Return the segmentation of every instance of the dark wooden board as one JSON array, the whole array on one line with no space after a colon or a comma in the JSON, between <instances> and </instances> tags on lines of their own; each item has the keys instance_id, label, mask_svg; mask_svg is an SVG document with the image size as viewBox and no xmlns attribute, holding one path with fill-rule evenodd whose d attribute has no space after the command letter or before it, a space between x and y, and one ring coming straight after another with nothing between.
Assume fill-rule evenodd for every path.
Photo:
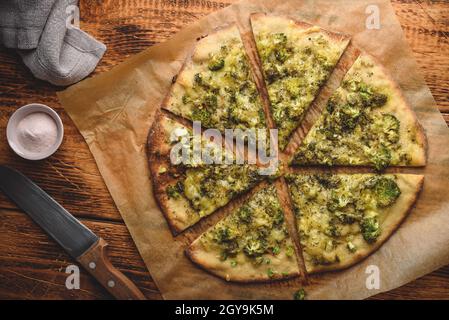
<instances>
[{"instance_id":1,"label":"dark wooden board","mask_svg":"<svg viewBox=\"0 0 449 320\"><path fill-rule=\"evenodd\" d=\"M85 142L70 119L60 106L55 93L62 89L33 78L15 52L0 48L0 164L7 164L20 170L32 178L59 202L89 227L110 243L110 253L112 262L138 285L149 299L158 299L160 296L108 192ZM74 262L65 253L6 198L0 193L0 299L107 299L111 296L85 272L81 270L81 290L67 290L65 286L66 277L65 268ZM160 1L138 0L134 1L92 0L80 0L81 28L106 44L109 49L93 74L103 72L149 46L165 40L186 25L205 15L228 5L235 1ZM445 119L449 123L449 5L449 1L396 0L392 2L414 55ZM59 151L49 159L35 163L22 160L11 151L6 143L5 130L8 119L17 107L31 102L41 102L53 107L61 116L65 126L65 136L63 144ZM449 265L398 289L375 296L374 299L416 299L449 298Z\"/></svg>"}]
</instances>

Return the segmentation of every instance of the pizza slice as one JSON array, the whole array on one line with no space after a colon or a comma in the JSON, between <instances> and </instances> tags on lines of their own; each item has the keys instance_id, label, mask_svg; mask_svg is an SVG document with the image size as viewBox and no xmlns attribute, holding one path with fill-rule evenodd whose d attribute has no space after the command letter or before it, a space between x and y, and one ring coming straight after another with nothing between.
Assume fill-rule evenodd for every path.
<instances>
[{"instance_id":1,"label":"pizza slice","mask_svg":"<svg viewBox=\"0 0 449 320\"><path fill-rule=\"evenodd\" d=\"M349 42L349 36L327 31L316 26L279 16L268 16L264 14L252 14L251 23L259 57L261 62L269 99L272 118L278 130L279 147L283 150L288 143L290 137L302 120L306 111L310 106L335 67Z\"/></svg>"},{"instance_id":2,"label":"pizza slice","mask_svg":"<svg viewBox=\"0 0 449 320\"><path fill-rule=\"evenodd\" d=\"M426 142L424 132L411 108L405 100L399 88L384 69L367 54L361 54L344 78L342 84L330 98L322 115L309 132L292 159L292 164L303 165L363 165L372 166L378 170L382 170L388 166L424 166L426 162Z\"/></svg>"},{"instance_id":3,"label":"pizza slice","mask_svg":"<svg viewBox=\"0 0 449 320\"><path fill-rule=\"evenodd\" d=\"M424 177L420 175L400 174L377 175L373 174L324 174L308 175L288 174L286 178L295 212L302 251L307 272L312 273L346 268L362 260L380 247L403 221L412 207L422 186Z\"/></svg>"},{"instance_id":4,"label":"pizza slice","mask_svg":"<svg viewBox=\"0 0 449 320\"><path fill-rule=\"evenodd\" d=\"M258 92L247 56L237 26L234 24L198 40L192 56L188 58L177 77L162 108L192 121L200 121L203 127L217 129L222 132L226 129L245 129L266 128L266 121L260 96Z\"/></svg>"},{"instance_id":5,"label":"pizza slice","mask_svg":"<svg viewBox=\"0 0 449 320\"><path fill-rule=\"evenodd\" d=\"M191 260L208 271L228 281L245 282L265 281L290 278L299 275L298 265L292 240L288 233L284 219L284 214L275 188L273 184L267 188L264 188L252 195L248 201L216 224L194 241L186 251Z\"/></svg>"},{"instance_id":6,"label":"pizza slice","mask_svg":"<svg viewBox=\"0 0 449 320\"><path fill-rule=\"evenodd\" d=\"M204 153L202 157L196 157L193 146L195 138L191 129L171 119L161 113L150 131L148 144L149 162L152 183L155 196L172 229L177 233L181 232L225 205L232 199L250 189L264 177L259 174L259 168L255 165L231 163L227 165L226 159L234 159L234 155L229 151L216 143L199 138L201 149ZM221 163L217 160L221 159Z\"/></svg>"}]
</instances>

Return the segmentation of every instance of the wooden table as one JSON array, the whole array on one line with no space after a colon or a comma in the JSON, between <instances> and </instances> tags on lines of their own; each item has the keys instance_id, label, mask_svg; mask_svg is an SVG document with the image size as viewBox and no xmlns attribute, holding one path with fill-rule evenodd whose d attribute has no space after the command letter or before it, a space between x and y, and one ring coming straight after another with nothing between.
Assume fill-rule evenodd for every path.
<instances>
[{"instance_id":1,"label":"wooden table","mask_svg":"<svg viewBox=\"0 0 449 320\"><path fill-rule=\"evenodd\" d=\"M60 106L55 93L59 88L35 79L24 66L15 52L0 49L0 164L7 164L24 172L91 229L110 243L110 254L112 262L138 285L149 299L161 299L160 295L137 250L109 194L86 144L71 120ZM65 286L67 266L73 263L70 257L64 252L25 215L0 193L0 299L99 299L110 298L109 294L85 272L81 270L81 290L67 290ZM134 54L153 44L164 41L184 26L211 12L229 5L232 1L219 2L198 0L192 1L145 1L81 0L81 28L106 44L109 49L93 74L104 72ZM449 2L445 0L431 1L394 0L393 4L406 36L428 84L445 119L449 124ZM65 139L59 151L49 159L39 162L28 162L15 155L7 145L5 134L8 118L16 108L31 102L41 102L57 110L65 125ZM449 265L398 289L373 297L383 299L449 298Z\"/></svg>"}]
</instances>

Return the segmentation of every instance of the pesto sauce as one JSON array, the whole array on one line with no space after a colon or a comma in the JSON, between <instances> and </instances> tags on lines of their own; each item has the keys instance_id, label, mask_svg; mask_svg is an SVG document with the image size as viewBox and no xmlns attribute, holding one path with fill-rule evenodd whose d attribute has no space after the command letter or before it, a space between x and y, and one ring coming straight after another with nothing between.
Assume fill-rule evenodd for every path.
<instances>
[{"instance_id":1,"label":"pesto sauce","mask_svg":"<svg viewBox=\"0 0 449 320\"><path fill-rule=\"evenodd\" d=\"M336 248L341 245L345 246L350 254L357 252L357 246L352 242L358 234L362 235L364 241L370 244L375 242L381 233L379 216L380 210L395 203L401 192L392 175L384 176L365 174L343 175L300 175L288 174L286 178L293 203L301 242L306 260L315 265L326 265L336 263L340 261Z\"/></svg>"},{"instance_id":2,"label":"pesto sauce","mask_svg":"<svg viewBox=\"0 0 449 320\"><path fill-rule=\"evenodd\" d=\"M339 58L340 52L331 46L329 42L321 35L310 35L307 44L300 45L292 38L283 33L259 33L256 38L256 43L261 59L271 107L272 117L279 131L279 144L282 150L286 145L289 137L299 124L323 83L326 81Z\"/></svg>"},{"instance_id":3,"label":"pesto sauce","mask_svg":"<svg viewBox=\"0 0 449 320\"><path fill-rule=\"evenodd\" d=\"M220 256L222 260L226 260L235 257L239 254L243 254L250 261L255 264L270 264L269 255L275 256L284 252L289 259L294 258L294 250L289 241L288 233L284 219L284 215L274 186L271 186L256 193L242 206L234 211L228 216L218 223L203 236L201 241L205 246L220 252ZM278 271L268 268L267 273L268 277L273 277Z\"/></svg>"}]
</instances>

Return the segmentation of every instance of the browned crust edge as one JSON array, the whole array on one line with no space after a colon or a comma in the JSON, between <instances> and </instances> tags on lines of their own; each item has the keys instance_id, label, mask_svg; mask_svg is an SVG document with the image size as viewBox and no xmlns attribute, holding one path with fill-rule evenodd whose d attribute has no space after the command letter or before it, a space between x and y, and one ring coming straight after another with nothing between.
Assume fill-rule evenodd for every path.
<instances>
[{"instance_id":1,"label":"browned crust edge","mask_svg":"<svg viewBox=\"0 0 449 320\"><path fill-rule=\"evenodd\" d=\"M395 225L393 224L384 229L383 234L384 236L380 239L372 246L368 250L364 250L364 252L354 255L353 259L347 261L349 262L336 265L319 267L312 271L308 271L309 275L315 274L319 274L324 272L333 271L340 271L348 268L360 262L368 257L379 249L395 232L403 222L412 210L423 187L424 180L424 176L422 175L419 182L418 187L415 193L408 203L408 209L403 211L400 218Z\"/></svg>"},{"instance_id":2,"label":"browned crust edge","mask_svg":"<svg viewBox=\"0 0 449 320\"><path fill-rule=\"evenodd\" d=\"M257 12L259 13L254 13L250 14L250 21L265 17L276 17L281 18L288 19L294 22L296 26L297 26L302 29L306 29L317 26L323 32L329 37L334 40L338 40L341 41L345 40L350 41L351 39L351 35L346 33L340 32L331 31L318 25L316 25L309 23L305 21L299 20L290 16L286 15L273 15L261 12Z\"/></svg>"},{"instance_id":3,"label":"browned crust edge","mask_svg":"<svg viewBox=\"0 0 449 320\"><path fill-rule=\"evenodd\" d=\"M159 154L159 150L162 150L162 146L166 145L162 125L166 116L159 110L156 115L148 135L147 144L148 161L150 170L150 179L152 184L154 197L155 197L156 201L164 215L172 232L175 236L186 229L171 218L169 211L170 210L167 204L167 196L165 190L165 188L169 181L163 178L158 174L159 168L167 162L167 154Z\"/></svg>"},{"instance_id":4,"label":"browned crust edge","mask_svg":"<svg viewBox=\"0 0 449 320\"><path fill-rule=\"evenodd\" d=\"M292 279L297 277L301 274L299 272L295 272L285 276L279 275L275 275L271 278L263 277L248 279L244 277L234 277L228 281L223 274L214 271L208 264L201 260L197 258L195 251L196 249L201 250L200 248L197 248L197 244L195 240L189 247L185 249L185 253L188 258L203 270L228 282L244 283L248 284L251 283L271 283L274 281L282 281Z\"/></svg>"}]
</instances>

